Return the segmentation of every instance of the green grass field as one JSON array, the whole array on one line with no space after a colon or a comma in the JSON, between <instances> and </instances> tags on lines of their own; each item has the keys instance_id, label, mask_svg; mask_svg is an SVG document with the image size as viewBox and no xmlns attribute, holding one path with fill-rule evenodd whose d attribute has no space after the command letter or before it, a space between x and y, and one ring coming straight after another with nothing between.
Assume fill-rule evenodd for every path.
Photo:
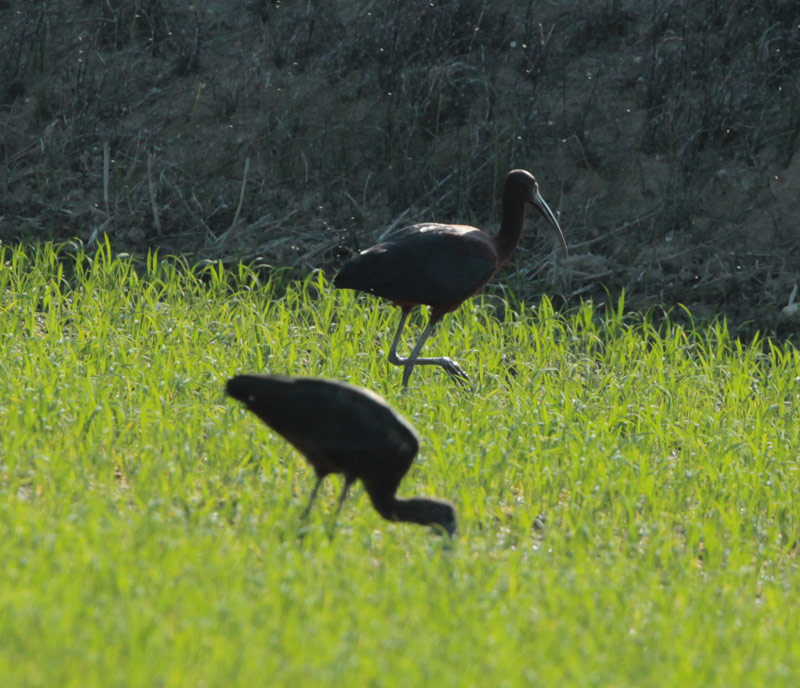
<instances>
[{"instance_id":1,"label":"green grass field","mask_svg":"<svg viewBox=\"0 0 800 688\"><path fill-rule=\"evenodd\" d=\"M567 314L554 313L548 301L499 310L477 299L446 318L424 352L453 355L473 378L472 388L459 388L439 369L417 369L405 394L400 392L401 371L384 360L399 313L376 299L333 290L319 273L302 282L261 282L246 268L233 275L152 259L143 266L103 248L95 255L46 247L0 250L0 562L0 686L648 686L796 686L800 675L799 458L800 356L795 348L736 344L722 323L694 330L585 306ZM459 512L459 535L452 544L424 527L382 521L358 486L339 516L333 541L326 534L342 478L329 478L300 539L298 521L314 476L297 452L222 393L225 379L235 373L260 371L331 377L370 387L403 413L424 436L419 455L398 494L450 498Z\"/></svg>"}]
</instances>

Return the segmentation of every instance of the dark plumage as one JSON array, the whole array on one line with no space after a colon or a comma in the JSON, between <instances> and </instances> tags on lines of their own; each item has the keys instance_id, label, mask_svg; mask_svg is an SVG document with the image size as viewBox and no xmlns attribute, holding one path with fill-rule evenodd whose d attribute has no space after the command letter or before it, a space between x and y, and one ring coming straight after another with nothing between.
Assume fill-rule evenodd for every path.
<instances>
[{"instance_id":1,"label":"dark plumage","mask_svg":"<svg viewBox=\"0 0 800 688\"><path fill-rule=\"evenodd\" d=\"M303 517L308 514L322 480L330 473L343 473L346 479L338 504L337 514L353 481L360 478L376 510L384 519L440 526L452 536L456 527L455 511L451 504L441 500L426 498L401 499L395 496L400 482L409 469L418 450L419 436L410 424L377 395L368 390L341 382L314 378L294 378L276 375L240 375L227 381L227 394L239 401L304 455L315 471L317 479Z\"/></svg>"},{"instance_id":2,"label":"dark plumage","mask_svg":"<svg viewBox=\"0 0 800 688\"><path fill-rule=\"evenodd\" d=\"M363 251L345 264L334 280L334 286L368 292L390 300L401 307L401 319L389 352L389 362L404 366L403 383L405 388L415 365L439 365L456 380L467 380L467 375L456 362L448 358L418 358L421 348L435 326L445 314L456 309L463 301L480 290L508 259L519 241L524 222L525 202L530 203L554 227L565 257L568 253L566 242L556 217L541 196L534 176L525 170L512 170L507 176L503 190L501 223L497 236L491 236L472 226L428 223L413 225L394 232L374 246ZM408 358L399 358L396 350L409 313L417 304L430 306L430 319Z\"/></svg>"}]
</instances>

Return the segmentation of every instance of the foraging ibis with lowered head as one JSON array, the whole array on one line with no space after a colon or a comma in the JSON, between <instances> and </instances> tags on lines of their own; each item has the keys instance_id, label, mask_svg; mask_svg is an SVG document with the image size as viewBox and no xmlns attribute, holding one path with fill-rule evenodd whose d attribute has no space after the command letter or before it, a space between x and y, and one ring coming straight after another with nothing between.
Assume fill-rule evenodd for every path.
<instances>
[{"instance_id":1,"label":"foraging ibis with lowered head","mask_svg":"<svg viewBox=\"0 0 800 688\"><path fill-rule=\"evenodd\" d=\"M332 473L343 473L345 480L336 511L340 509L353 482L360 479L375 508L384 519L442 527L452 538L456 529L456 516L452 503L432 498L398 498L395 492L411 465L419 448L419 436L411 425L379 396L371 391L342 382L315 378L295 378L276 375L238 375L228 380L226 390L228 395L239 401L304 455L316 473L317 479L302 517L307 517L323 478Z\"/></svg>"}]
</instances>

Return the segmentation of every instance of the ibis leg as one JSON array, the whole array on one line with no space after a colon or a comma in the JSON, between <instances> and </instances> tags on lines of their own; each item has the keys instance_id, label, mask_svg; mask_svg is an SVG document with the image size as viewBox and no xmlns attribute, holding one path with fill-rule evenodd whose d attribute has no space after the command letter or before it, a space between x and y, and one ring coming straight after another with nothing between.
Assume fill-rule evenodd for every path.
<instances>
[{"instance_id":1,"label":"ibis leg","mask_svg":"<svg viewBox=\"0 0 800 688\"><path fill-rule=\"evenodd\" d=\"M308 503L301 516L301 521L303 521L307 518L323 478L322 476L317 476L316 482L312 490Z\"/></svg>"},{"instance_id":2,"label":"ibis leg","mask_svg":"<svg viewBox=\"0 0 800 688\"><path fill-rule=\"evenodd\" d=\"M330 538L332 539L337 518L346 499L350 487L356 478L346 475L344 485L337 502L337 506L328 526L328 533Z\"/></svg>"},{"instance_id":3,"label":"ibis leg","mask_svg":"<svg viewBox=\"0 0 800 688\"><path fill-rule=\"evenodd\" d=\"M397 354L397 349L401 336L403 330L411 309L409 308L402 308L400 321L397 329L390 349L388 358L389 362L395 365L405 365L407 359L401 359Z\"/></svg>"},{"instance_id":4,"label":"ibis leg","mask_svg":"<svg viewBox=\"0 0 800 688\"><path fill-rule=\"evenodd\" d=\"M334 519L337 517L346 499L349 490L352 484L355 480L355 477L346 476L344 485L337 502L337 506L334 515Z\"/></svg>"},{"instance_id":5,"label":"ibis leg","mask_svg":"<svg viewBox=\"0 0 800 688\"><path fill-rule=\"evenodd\" d=\"M402 331L411 309L403 308L401 318L389 355L389 360L392 364L404 366L402 387L406 387L415 365L436 365L442 367L455 381L462 382L468 380L468 376L455 361L447 357L425 358L418 358L419 354L425 342L442 316L432 311L429 321L408 358L400 358L396 351Z\"/></svg>"}]
</instances>

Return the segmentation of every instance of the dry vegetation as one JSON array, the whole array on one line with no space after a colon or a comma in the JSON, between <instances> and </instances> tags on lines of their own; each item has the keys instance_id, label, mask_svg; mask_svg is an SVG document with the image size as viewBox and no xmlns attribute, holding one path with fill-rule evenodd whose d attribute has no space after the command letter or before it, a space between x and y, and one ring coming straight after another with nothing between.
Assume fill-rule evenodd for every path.
<instances>
[{"instance_id":1,"label":"dry vegetation","mask_svg":"<svg viewBox=\"0 0 800 688\"><path fill-rule=\"evenodd\" d=\"M103 2L0 0L0 237L4 242L77 238L91 244L107 232L116 250L139 252L151 247L201 258L261 257L272 265L332 267L391 225L436 218L495 228L499 186L507 169L524 166L538 175L545 197L559 213L575 256L554 267L549 236L530 227L506 280L522 292L546 287L569 301L625 291L631 308L687 303L699 317L723 312L736 322L771 328L798 275L800 190L800 6L797 1L573 0L538 2L463 0L388 3L366 0L332 2L109 0Z\"/></svg>"}]
</instances>

